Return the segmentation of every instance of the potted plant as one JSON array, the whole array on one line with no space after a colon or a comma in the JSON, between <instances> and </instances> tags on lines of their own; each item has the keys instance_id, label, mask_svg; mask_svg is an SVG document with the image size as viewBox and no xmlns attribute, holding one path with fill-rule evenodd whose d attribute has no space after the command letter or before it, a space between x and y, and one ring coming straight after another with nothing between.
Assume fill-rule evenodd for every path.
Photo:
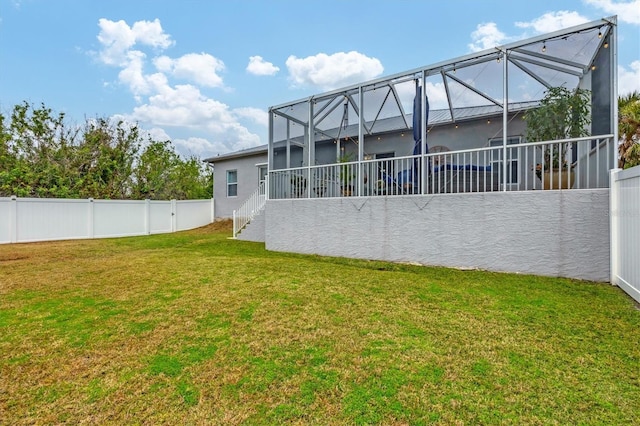
<instances>
[{"instance_id":1,"label":"potted plant","mask_svg":"<svg viewBox=\"0 0 640 426\"><path fill-rule=\"evenodd\" d=\"M563 87L554 87L547 90L538 107L527 112L523 117L527 123L526 138L528 142L550 141L581 137L589 134L588 126L591 122L590 111L590 92L585 89L577 89L573 91ZM575 178L566 155L571 143L565 143L545 145L541 147L543 151L542 158L543 163L536 166L536 174L542 180L544 189L570 188Z\"/></svg>"}]
</instances>

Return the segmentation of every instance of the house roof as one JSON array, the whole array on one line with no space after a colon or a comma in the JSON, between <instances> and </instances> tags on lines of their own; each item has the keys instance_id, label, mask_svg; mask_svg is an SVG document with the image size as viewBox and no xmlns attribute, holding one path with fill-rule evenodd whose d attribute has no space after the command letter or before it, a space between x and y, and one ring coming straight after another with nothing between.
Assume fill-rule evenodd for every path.
<instances>
[{"instance_id":1,"label":"house roof","mask_svg":"<svg viewBox=\"0 0 640 426\"><path fill-rule=\"evenodd\" d=\"M215 163L220 161L224 161L236 158L242 158L252 156L267 154L268 148L268 144L262 145L237 151L229 153L224 154L220 154L216 156L205 159L202 161L209 163Z\"/></svg>"}]
</instances>

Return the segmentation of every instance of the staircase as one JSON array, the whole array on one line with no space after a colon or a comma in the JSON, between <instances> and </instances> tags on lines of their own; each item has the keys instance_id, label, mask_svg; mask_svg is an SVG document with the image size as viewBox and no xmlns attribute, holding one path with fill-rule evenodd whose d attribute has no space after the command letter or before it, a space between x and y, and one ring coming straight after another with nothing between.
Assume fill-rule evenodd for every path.
<instances>
[{"instance_id":1,"label":"staircase","mask_svg":"<svg viewBox=\"0 0 640 426\"><path fill-rule=\"evenodd\" d=\"M249 225L250 222L263 211L266 203L266 186L264 181L260 183L258 188L242 205L238 210L234 210L233 215L233 238L237 238L238 234Z\"/></svg>"}]
</instances>

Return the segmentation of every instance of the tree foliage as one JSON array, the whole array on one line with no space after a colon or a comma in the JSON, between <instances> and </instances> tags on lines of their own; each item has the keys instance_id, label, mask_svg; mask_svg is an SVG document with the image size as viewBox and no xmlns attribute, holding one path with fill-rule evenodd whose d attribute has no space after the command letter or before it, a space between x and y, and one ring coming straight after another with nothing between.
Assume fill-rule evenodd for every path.
<instances>
[{"instance_id":1,"label":"tree foliage","mask_svg":"<svg viewBox=\"0 0 640 426\"><path fill-rule=\"evenodd\" d=\"M137 125L132 126L120 121L115 123L103 118L86 120L83 126L71 126L67 124L64 113L55 113L44 105L36 108L27 102L14 106L9 118L0 113L0 196L63 198L130 199L185 199L210 198L212 177L202 162L196 157L183 158L178 155L170 141L143 140Z\"/></svg>"},{"instance_id":2,"label":"tree foliage","mask_svg":"<svg viewBox=\"0 0 640 426\"><path fill-rule=\"evenodd\" d=\"M620 97L618 101L619 115L619 126L618 131L620 140L619 151L620 156L619 163L619 168L629 168L640 164L640 92L636 91L626 96Z\"/></svg>"},{"instance_id":3,"label":"tree foliage","mask_svg":"<svg viewBox=\"0 0 640 426\"><path fill-rule=\"evenodd\" d=\"M588 126L591 122L590 106L590 91L583 89L570 90L564 87L552 87L546 91L538 107L527 112L524 117L527 123L526 137L529 142L548 141L576 138L588 135ZM562 143L545 149L543 154L544 170L558 169L568 167L566 155L570 143Z\"/></svg>"},{"instance_id":4,"label":"tree foliage","mask_svg":"<svg viewBox=\"0 0 640 426\"><path fill-rule=\"evenodd\" d=\"M527 112L524 117L527 122L527 140L531 142L559 140L569 138L576 138L588 135L587 125L591 122L591 118L589 109L590 91L583 89L570 90L563 87L552 87L546 91L545 96L538 107Z\"/></svg>"}]
</instances>

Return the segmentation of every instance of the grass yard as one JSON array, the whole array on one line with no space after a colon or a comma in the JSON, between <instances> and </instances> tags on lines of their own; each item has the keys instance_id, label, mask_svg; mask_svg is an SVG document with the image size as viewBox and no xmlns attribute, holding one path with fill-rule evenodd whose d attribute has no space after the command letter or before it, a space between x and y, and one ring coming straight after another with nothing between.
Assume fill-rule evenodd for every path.
<instances>
[{"instance_id":1,"label":"grass yard","mask_svg":"<svg viewBox=\"0 0 640 426\"><path fill-rule=\"evenodd\" d=\"M261 244L228 240L230 228L218 224L184 233L120 239L75 241L0 246L0 424L426 424L640 424L640 312L630 297L608 284L529 276L430 268L386 263L266 252Z\"/></svg>"}]
</instances>

